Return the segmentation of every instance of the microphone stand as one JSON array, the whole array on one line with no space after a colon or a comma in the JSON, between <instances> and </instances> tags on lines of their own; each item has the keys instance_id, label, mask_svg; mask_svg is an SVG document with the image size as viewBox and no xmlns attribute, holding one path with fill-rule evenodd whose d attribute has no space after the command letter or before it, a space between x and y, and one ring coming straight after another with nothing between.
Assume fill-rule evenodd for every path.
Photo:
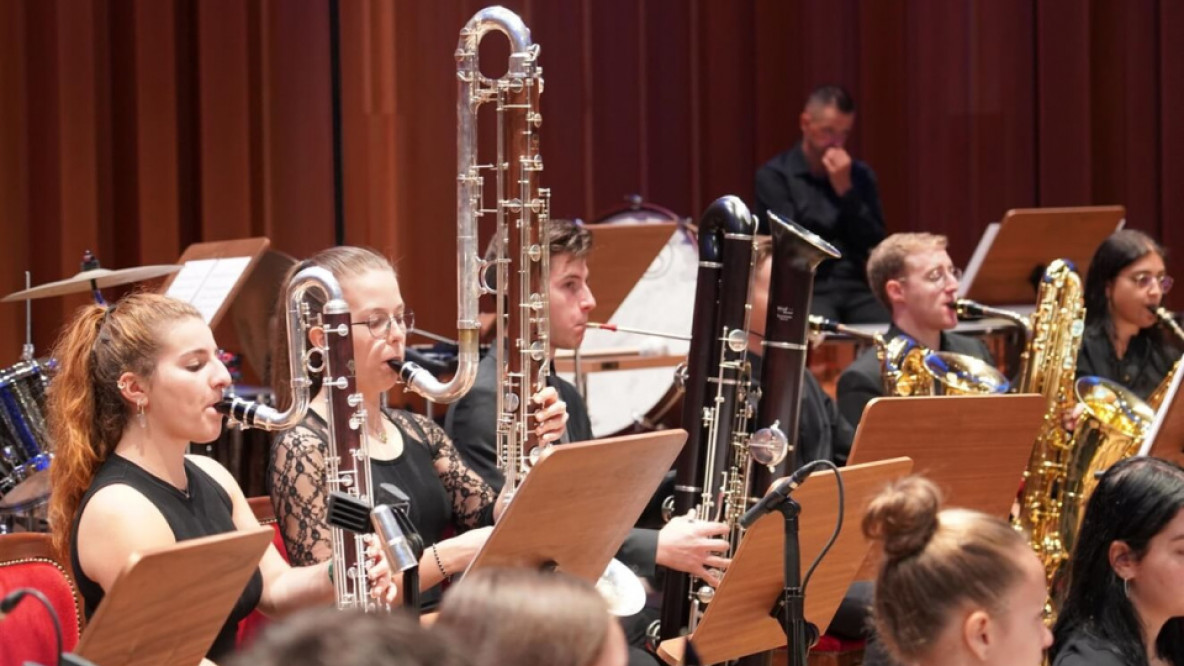
<instances>
[{"instance_id":1,"label":"microphone stand","mask_svg":"<svg viewBox=\"0 0 1184 666\"><path fill-rule=\"evenodd\" d=\"M800 566L799 518L801 510L800 504L788 494L775 508L784 516L784 586L782 596L773 609L780 622L787 639L788 666L806 666L809 648L818 638L818 628L814 625L805 621L804 610L804 591L802 585Z\"/></svg>"},{"instance_id":2,"label":"microphone stand","mask_svg":"<svg viewBox=\"0 0 1184 666\"><path fill-rule=\"evenodd\" d=\"M762 516L773 511L781 512L784 520L783 575L784 584L782 593L770 613L781 625L787 640L788 666L806 666L809 647L815 643L819 635L817 627L805 621L804 608L804 589L801 575L800 556L799 521L801 506L792 496L792 491L803 483L812 471L819 466L819 460L801 467L783 483L772 489L741 517L740 524L746 528L750 527Z\"/></svg>"}]
</instances>

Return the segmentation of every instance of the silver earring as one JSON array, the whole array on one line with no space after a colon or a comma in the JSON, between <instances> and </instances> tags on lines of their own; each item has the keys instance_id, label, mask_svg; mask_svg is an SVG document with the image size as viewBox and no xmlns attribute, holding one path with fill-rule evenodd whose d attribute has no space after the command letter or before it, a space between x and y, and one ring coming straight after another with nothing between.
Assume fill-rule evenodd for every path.
<instances>
[{"instance_id":1,"label":"silver earring","mask_svg":"<svg viewBox=\"0 0 1184 666\"><path fill-rule=\"evenodd\" d=\"M1123 579L1123 585L1124 595L1129 599L1130 596L1129 591L1129 579Z\"/></svg>"},{"instance_id":2,"label":"silver earring","mask_svg":"<svg viewBox=\"0 0 1184 666\"><path fill-rule=\"evenodd\" d=\"M123 381L118 381L117 384L117 389L121 391L127 388L127 384Z\"/></svg>"},{"instance_id":3,"label":"silver earring","mask_svg":"<svg viewBox=\"0 0 1184 666\"><path fill-rule=\"evenodd\" d=\"M145 402L142 399L137 401L137 405L138 409L136 417L139 425L142 428L146 428Z\"/></svg>"}]
</instances>

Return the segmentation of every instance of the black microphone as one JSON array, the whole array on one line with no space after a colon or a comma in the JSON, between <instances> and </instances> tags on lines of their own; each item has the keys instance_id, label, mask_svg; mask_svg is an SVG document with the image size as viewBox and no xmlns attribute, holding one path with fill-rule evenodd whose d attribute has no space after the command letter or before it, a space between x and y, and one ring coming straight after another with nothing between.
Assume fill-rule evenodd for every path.
<instances>
[{"instance_id":1,"label":"black microphone","mask_svg":"<svg viewBox=\"0 0 1184 666\"><path fill-rule=\"evenodd\" d=\"M816 460L798 469L788 478L775 487L763 497L739 519L739 525L746 530L761 517L777 509L780 504L786 500L792 491L798 487L814 472L818 465Z\"/></svg>"},{"instance_id":2,"label":"black microphone","mask_svg":"<svg viewBox=\"0 0 1184 666\"><path fill-rule=\"evenodd\" d=\"M32 590L29 588L18 588L5 596L0 602L0 621L17 606Z\"/></svg>"}]
</instances>

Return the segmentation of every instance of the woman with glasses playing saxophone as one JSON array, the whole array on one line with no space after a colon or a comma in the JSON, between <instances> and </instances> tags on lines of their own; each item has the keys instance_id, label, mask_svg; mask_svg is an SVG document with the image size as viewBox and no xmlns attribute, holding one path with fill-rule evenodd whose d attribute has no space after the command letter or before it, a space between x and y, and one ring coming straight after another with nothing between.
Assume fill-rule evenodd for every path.
<instances>
[{"instance_id":1,"label":"woman with glasses playing saxophone","mask_svg":"<svg viewBox=\"0 0 1184 666\"><path fill-rule=\"evenodd\" d=\"M494 516L495 494L479 476L465 465L444 430L426 417L399 410L385 410L380 397L395 386L399 373L392 364L403 360L407 332L414 321L401 296L395 272L386 258L371 249L344 246L326 249L293 268L292 272L313 265L329 271L339 283L350 312L357 388L368 415L365 421L370 469L378 502L387 502L378 491L384 482L392 483L410 497L409 515L424 544L419 568L423 606L432 607L439 601L438 582L463 571L487 538ZM278 435L272 446L270 470L272 500L290 559L295 564L309 564L329 559L331 547L327 513L326 462L333 445L328 424L329 407L317 377L308 413L299 426ZM537 432L543 441L556 441L562 434L566 421L566 408L552 388L536 394L536 401L544 403ZM281 364L273 370L272 385L281 401L291 394L286 370ZM279 337L272 358L288 358L288 339ZM457 537L442 538L450 524L461 532Z\"/></svg>"},{"instance_id":2,"label":"woman with glasses playing saxophone","mask_svg":"<svg viewBox=\"0 0 1184 666\"><path fill-rule=\"evenodd\" d=\"M892 312L892 323L882 339L891 345L899 336L908 336L922 348L936 351L951 352L983 361L982 372L994 372L991 354L981 341L949 332L958 322L955 305L961 270L955 267L946 250L947 240L944 236L925 233L897 233L888 237L873 250L867 264L868 279L873 292ZM852 425L858 425L867 402L886 394L884 361L877 349L868 349L842 373L836 388L840 412Z\"/></svg>"},{"instance_id":3,"label":"woman with glasses playing saxophone","mask_svg":"<svg viewBox=\"0 0 1184 666\"><path fill-rule=\"evenodd\" d=\"M1078 376L1099 376L1122 384L1143 400L1148 400L1164 382L1179 359L1184 342L1171 315L1160 308L1163 297L1171 290L1173 279L1165 273L1164 249L1146 234L1133 230L1119 230L1104 241L1094 254L1085 282L1086 326L1076 368Z\"/></svg>"}]
</instances>

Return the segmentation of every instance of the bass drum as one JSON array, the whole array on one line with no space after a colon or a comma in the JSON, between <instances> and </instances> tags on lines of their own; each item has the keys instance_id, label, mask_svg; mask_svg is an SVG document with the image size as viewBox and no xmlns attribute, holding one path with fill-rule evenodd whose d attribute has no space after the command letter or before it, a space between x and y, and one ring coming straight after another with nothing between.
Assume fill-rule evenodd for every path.
<instances>
[{"instance_id":1,"label":"bass drum","mask_svg":"<svg viewBox=\"0 0 1184 666\"><path fill-rule=\"evenodd\" d=\"M632 350L644 356L674 357L669 365L651 368L589 372L584 374L583 383L593 433L597 438L676 427L681 414L681 389L675 385L676 366L685 359L690 342L646 335L589 329L580 350L583 355L606 350ZM678 223L670 237L641 278L613 313L593 312L593 319L621 326L690 337L698 266L698 252L695 240L686 223L669 210L634 200L627 209L608 215L596 224ZM594 295L597 275L591 274L590 281ZM563 376L570 381L576 381L570 372Z\"/></svg>"}]
</instances>

